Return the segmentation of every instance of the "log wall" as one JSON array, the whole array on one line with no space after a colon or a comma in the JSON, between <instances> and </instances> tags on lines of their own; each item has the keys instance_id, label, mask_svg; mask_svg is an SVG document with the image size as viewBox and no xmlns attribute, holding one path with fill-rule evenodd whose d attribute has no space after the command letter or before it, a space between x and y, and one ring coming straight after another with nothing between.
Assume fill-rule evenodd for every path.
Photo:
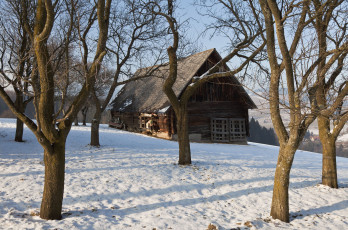
<instances>
[{"instance_id":1,"label":"log wall","mask_svg":"<svg viewBox=\"0 0 348 230\"><path fill-rule=\"evenodd\" d=\"M201 134L202 140L205 141L211 141L211 118L245 118L246 123L247 136L249 131L248 122L248 110L246 107L242 107L236 102L232 102L225 101L221 102L195 102L189 103L188 107L189 123L189 132L193 134Z\"/></svg>"},{"instance_id":2,"label":"log wall","mask_svg":"<svg viewBox=\"0 0 348 230\"><path fill-rule=\"evenodd\" d=\"M220 78L202 84L191 97L187 107L188 108L189 124L189 134L200 135L201 141L211 141L212 136L211 133L211 120L214 118L241 118L245 119L246 136L249 136L248 106L243 99L244 97L239 89L240 85L231 78ZM171 108L164 114L157 114L159 117L153 120L158 124L159 132L169 134L166 136L170 137L174 134L176 134L176 121L174 112ZM140 132L144 130L140 126L139 117L141 113L134 113L112 112L112 117L119 117L122 122L126 125L126 129L130 131Z\"/></svg>"}]
</instances>

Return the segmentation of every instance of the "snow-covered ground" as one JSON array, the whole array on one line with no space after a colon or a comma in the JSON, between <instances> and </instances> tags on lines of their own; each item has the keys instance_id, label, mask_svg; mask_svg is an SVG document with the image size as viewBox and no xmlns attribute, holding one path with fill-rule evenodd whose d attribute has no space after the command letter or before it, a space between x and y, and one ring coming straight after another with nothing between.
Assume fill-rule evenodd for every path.
<instances>
[{"instance_id":1,"label":"snow-covered ground","mask_svg":"<svg viewBox=\"0 0 348 230\"><path fill-rule=\"evenodd\" d=\"M278 152L277 147L251 143L245 146L224 144L191 144L193 165L184 167L177 165L178 155L178 147L176 142L121 131L102 126L100 132L101 148L88 147L90 127L73 127L67 141L65 190L63 206L63 219L59 221L44 221L37 216L41 201L44 175L42 161L43 151L30 131L26 128L24 136L25 143L14 143L15 121L10 119L0 119L0 229L157 229L206 229L211 222L220 229L288 229L348 229L348 159L337 157L340 189L333 189L320 185L321 177L321 154L297 151L291 173L290 202L291 222L288 224L269 218L274 173Z\"/></svg>"}]
</instances>

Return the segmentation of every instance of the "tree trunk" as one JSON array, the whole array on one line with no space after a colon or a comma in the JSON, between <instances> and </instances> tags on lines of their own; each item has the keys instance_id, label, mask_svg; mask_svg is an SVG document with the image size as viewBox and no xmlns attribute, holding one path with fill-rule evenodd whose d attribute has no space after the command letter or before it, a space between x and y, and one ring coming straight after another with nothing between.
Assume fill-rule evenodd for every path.
<instances>
[{"instance_id":1,"label":"tree trunk","mask_svg":"<svg viewBox=\"0 0 348 230\"><path fill-rule=\"evenodd\" d=\"M42 219L53 220L53 219L58 220L62 218L61 214L62 208L63 197L64 189L64 182L65 160L65 138L53 144L51 151L45 150L44 152L45 174L45 178L43 196L41 205L40 216Z\"/></svg>"},{"instance_id":2,"label":"tree trunk","mask_svg":"<svg viewBox=\"0 0 348 230\"><path fill-rule=\"evenodd\" d=\"M322 143L323 147L323 155L322 176L322 184L328 186L332 188L338 188L337 174L336 159L336 149L335 142L324 142Z\"/></svg>"},{"instance_id":3,"label":"tree trunk","mask_svg":"<svg viewBox=\"0 0 348 230\"><path fill-rule=\"evenodd\" d=\"M317 119L319 131L319 135L323 148L322 175L322 184L328 186L332 188L338 188L337 178L336 155L336 149L335 145L336 140L333 136L330 131L330 119L328 116L324 116L320 114ZM321 108L327 108L328 104L327 92L325 88L326 87L325 78L321 77L322 72L325 70L326 61L325 57L319 64L317 70L317 77L319 81L320 85L318 86L317 93L316 97L318 105L318 111ZM326 13L325 15L317 18L315 26L318 38L319 50L319 55L320 57L325 55L327 51L327 22L321 19L326 17L330 13Z\"/></svg>"},{"instance_id":4,"label":"tree trunk","mask_svg":"<svg viewBox=\"0 0 348 230\"><path fill-rule=\"evenodd\" d=\"M76 126L80 125L78 123L78 116L76 116L74 123L75 127Z\"/></svg>"},{"instance_id":5,"label":"tree trunk","mask_svg":"<svg viewBox=\"0 0 348 230\"><path fill-rule=\"evenodd\" d=\"M288 143L285 147L280 147L278 160L276 169L275 173L273 193L271 209L271 214L272 218L280 220L284 222L289 222L289 197L288 192L290 176L290 172L293 160L296 150L294 146Z\"/></svg>"},{"instance_id":6,"label":"tree trunk","mask_svg":"<svg viewBox=\"0 0 348 230\"><path fill-rule=\"evenodd\" d=\"M15 141L18 142L23 142L23 138L24 126L23 122L18 118L17 119L16 124ZM24 113L25 111L26 106L24 104L23 97L23 93L21 92L16 92L16 98L15 102L16 108L20 111L18 112Z\"/></svg>"},{"instance_id":7,"label":"tree trunk","mask_svg":"<svg viewBox=\"0 0 348 230\"><path fill-rule=\"evenodd\" d=\"M16 124L15 140L17 142L23 142L23 138L24 126L23 122L18 118L17 117Z\"/></svg>"},{"instance_id":8,"label":"tree trunk","mask_svg":"<svg viewBox=\"0 0 348 230\"><path fill-rule=\"evenodd\" d=\"M322 184L328 186L332 188L338 188L337 176L336 157L336 151L335 140L330 132L330 122L328 118L322 116L318 116L318 122L319 134L320 138L323 148L322 174Z\"/></svg>"},{"instance_id":9,"label":"tree trunk","mask_svg":"<svg viewBox=\"0 0 348 230\"><path fill-rule=\"evenodd\" d=\"M99 147L100 146L99 137L99 126L101 118L101 110L97 108L92 121L91 128L91 140L90 145L93 146Z\"/></svg>"},{"instance_id":10,"label":"tree trunk","mask_svg":"<svg viewBox=\"0 0 348 230\"><path fill-rule=\"evenodd\" d=\"M83 107L81 111L83 116L83 120L82 123L83 121L83 126L86 126L86 120L87 116L88 108L86 105L85 107Z\"/></svg>"},{"instance_id":11,"label":"tree trunk","mask_svg":"<svg viewBox=\"0 0 348 230\"><path fill-rule=\"evenodd\" d=\"M180 113L177 117L177 130L179 149L179 165L190 165L191 163L191 159L190 144L189 140L188 123L188 117L186 108L180 108Z\"/></svg>"}]
</instances>

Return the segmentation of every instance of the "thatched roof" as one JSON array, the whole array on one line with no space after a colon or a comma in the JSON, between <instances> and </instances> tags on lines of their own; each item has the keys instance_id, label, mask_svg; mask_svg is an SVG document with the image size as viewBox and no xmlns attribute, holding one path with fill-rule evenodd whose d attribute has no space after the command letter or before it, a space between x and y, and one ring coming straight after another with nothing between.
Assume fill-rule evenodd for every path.
<instances>
[{"instance_id":1,"label":"thatched roof","mask_svg":"<svg viewBox=\"0 0 348 230\"><path fill-rule=\"evenodd\" d=\"M169 68L168 64L159 67L148 77L147 77L127 83L118 94L116 98L112 103L112 111L129 112L166 112L170 105L170 103L165 93L163 92L162 87L166 77L168 76ZM217 59L222 59L215 49L210 49L205 51L198 53L192 55L178 60L178 74L177 79L173 87L173 89L176 95L180 95L181 93L187 86L202 66L208 59L212 55L216 55ZM238 83L243 91L242 95L246 95L245 101L249 108L257 108L253 102L240 84ZM143 75L149 72L152 67L141 69L136 72L134 77Z\"/></svg>"}]
</instances>

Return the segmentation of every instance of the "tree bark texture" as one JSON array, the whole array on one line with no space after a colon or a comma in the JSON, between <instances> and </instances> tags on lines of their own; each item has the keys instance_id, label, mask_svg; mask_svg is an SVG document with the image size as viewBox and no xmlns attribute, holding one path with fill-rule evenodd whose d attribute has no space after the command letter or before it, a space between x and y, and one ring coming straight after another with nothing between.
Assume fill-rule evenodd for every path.
<instances>
[{"instance_id":1,"label":"tree bark texture","mask_svg":"<svg viewBox=\"0 0 348 230\"><path fill-rule=\"evenodd\" d=\"M63 217L61 215L63 198L64 188L65 157L65 140L61 140L53 144L51 151L45 150L44 152L45 174L45 178L43 195L40 212L40 217L43 219L52 220L54 219L59 220Z\"/></svg>"},{"instance_id":2,"label":"tree bark texture","mask_svg":"<svg viewBox=\"0 0 348 230\"><path fill-rule=\"evenodd\" d=\"M297 148L290 144L288 144L284 147L280 147L278 160L275 174L274 183L272 202L271 209L271 214L272 218L282 220L280 221L289 222L289 196L288 191L290 179L290 172L294 156Z\"/></svg>"},{"instance_id":3,"label":"tree bark texture","mask_svg":"<svg viewBox=\"0 0 348 230\"><path fill-rule=\"evenodd\" d=\"M336 149L335 142L332 142L323 144L323 157L322 178L322 184L328 186L332 188L338 188L337 174L336 157Z\"/></svg>"},{"instance_id":4,"label":"tree bark texture","mask_svg":"<svg viewBox=\"0 0 348 230\"><path fill-rule=\"evenodd\" d=\"M338 188L337 176L336 155L336 148L335 143L336 143L335 139L330 132L330 129L329 118L327 118L322 116L318 116L319 135L323 147L323 151L322 155L323 159L322 166L322 184L328 186L332 188Z\"/></svg>"},{"instance_id":5,"label":"tree bark texture","mask_svg":"<svg viewBox=\"0 0 348 230\"><path fill-rule=\"evenodd\" d=\"M179 149L179 165L190 165L191 163L191 155L189 137L188 127L188 122L187 109L185 108L181 108L179 113L180 114L176 116L177 120L177 130Z\"/></svg>"}]
</instances>

